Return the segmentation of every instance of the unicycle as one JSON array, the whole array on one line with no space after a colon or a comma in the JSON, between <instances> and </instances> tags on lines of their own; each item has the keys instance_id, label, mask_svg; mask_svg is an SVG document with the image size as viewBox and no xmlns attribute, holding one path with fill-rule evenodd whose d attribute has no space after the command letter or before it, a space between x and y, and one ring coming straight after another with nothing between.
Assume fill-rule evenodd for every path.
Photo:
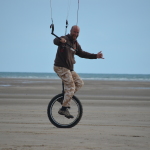
<instances>
[{"instance_id":1,"label":"unicycle","mask_svg":"<svg viewBox=\"0 0 150 150\"><path fill-rule=\"evenodd\" d=\"M75 117L73 118L69 118L71 119L66 118L66 117L59 114L58 113L58 112L62 105L64 96L64 86L63 84L63 89L62 93L57 95L51 99L48 105L47 110L47 114L50 121L53 125L59 128L71 128L78 124L79 121L81 120L83 112L83 108L81 103L79 99L75 96L72 97L71 102L71 109L70 107L69 112Z\"/></svg>"}]
</instances>

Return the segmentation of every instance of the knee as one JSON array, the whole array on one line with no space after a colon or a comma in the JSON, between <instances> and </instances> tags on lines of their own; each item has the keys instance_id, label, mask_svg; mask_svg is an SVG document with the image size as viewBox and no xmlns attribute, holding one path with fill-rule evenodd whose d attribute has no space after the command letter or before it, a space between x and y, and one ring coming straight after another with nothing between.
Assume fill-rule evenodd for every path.
<instances>
[{"instance_id":1,"label":"knee","mask_svg":"<svg viewBox=\"0 0 150 150\"><path fill-rule=\"evenodd\" d=\"M84 86L84 83L82 79L81 85Z\"/></svg>"},{"instance_id":2,"label":"knee","mask_svg":"<svg viewBox=\"0 0 150 150\"><path fill-rule=\"evenodd\" d=\"M80 82L78 82L78 86L80 87L84 86L84 84L83 80L80 80Z\"/></svg>"}]
</instances>

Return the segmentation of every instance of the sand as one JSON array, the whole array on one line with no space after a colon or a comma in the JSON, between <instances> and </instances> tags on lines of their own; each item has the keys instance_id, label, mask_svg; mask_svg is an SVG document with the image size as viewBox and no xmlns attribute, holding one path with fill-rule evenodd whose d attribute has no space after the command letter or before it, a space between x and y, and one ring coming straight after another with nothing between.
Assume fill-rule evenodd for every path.
<instances>
[{"instance_id":1,"label":"sand","mask_svg":"<svg viewBox=\"0 0 150 150\"><path fill-rule=\"evenodd\" d=\"M61 92L61 80L41 79L8 79L0 78L0 150L149 150L150 148L150 82L134 81L90 81L86 80L84 87L75 95L81 100L83 107L83 116L80 122L75 127L67 129L63 129L57 128L50 123L47 116L47 105L52 97Z\"/></svg>"}]
</instances>

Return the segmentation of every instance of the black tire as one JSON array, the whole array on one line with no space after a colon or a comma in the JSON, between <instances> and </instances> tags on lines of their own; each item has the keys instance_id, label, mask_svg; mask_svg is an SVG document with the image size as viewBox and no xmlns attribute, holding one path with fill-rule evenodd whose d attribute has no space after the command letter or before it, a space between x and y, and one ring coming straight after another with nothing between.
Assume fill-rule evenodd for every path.
<instances>
[{"instance_id":1,"label":"black tire","mask_svg":"<svg viewBox=\"0 0 150 150\"><path fill-rule=\"evenodd\" d=\"M71 128L75 126L81 119L83 112L82 104L81 103L77 97L75 96L72 97L71 104L71 109L69 109L70 114L74 116L74 118L69 118L71 119L66 118L66 117L59 114L58 113L58 112L61 107L61 103L59 102L62 98L63 100L63 94L61 94L63 93L59 94L52 98L48 105L47 110L47 114L50 121L53 125L59 128Z\"/></svg>"}]
</instances>

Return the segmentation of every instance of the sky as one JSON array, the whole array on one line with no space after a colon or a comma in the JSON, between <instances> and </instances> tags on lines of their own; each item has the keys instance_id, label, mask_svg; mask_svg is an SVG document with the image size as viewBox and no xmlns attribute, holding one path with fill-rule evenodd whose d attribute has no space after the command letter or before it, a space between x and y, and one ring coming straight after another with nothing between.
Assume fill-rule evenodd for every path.
<instances>
[{"instance_id":1,"label":"sky","mask_svg":"<svg viewBox=\"0 0 150 150\"><path fill-rule=\"evenodd\" d=\"M93 59L95 60L81 58L77 56L75 57L76 63L73 69L78 73L100 73L133 74L150 74L150 0L79 0L78 25L80 28L80 34L78 38L78 41L84 51L96 54L100 51L102 51L105 59ZM52 12L50 5L50 0L0 0L0 72L47 72L54 73L53 69L54 61L57 49L57 46L53 44L53 40L55 37L51 34L51 30L49 27L52 22L51 17L53 18L53 22L55 26L54 34L61 36L65 34L65 23L67 18L68 18L69 25L66 33L70 33L70 29L72 26L77 24L77 18L78 0L51 0Z\"/></svg>"}]
</instances>

